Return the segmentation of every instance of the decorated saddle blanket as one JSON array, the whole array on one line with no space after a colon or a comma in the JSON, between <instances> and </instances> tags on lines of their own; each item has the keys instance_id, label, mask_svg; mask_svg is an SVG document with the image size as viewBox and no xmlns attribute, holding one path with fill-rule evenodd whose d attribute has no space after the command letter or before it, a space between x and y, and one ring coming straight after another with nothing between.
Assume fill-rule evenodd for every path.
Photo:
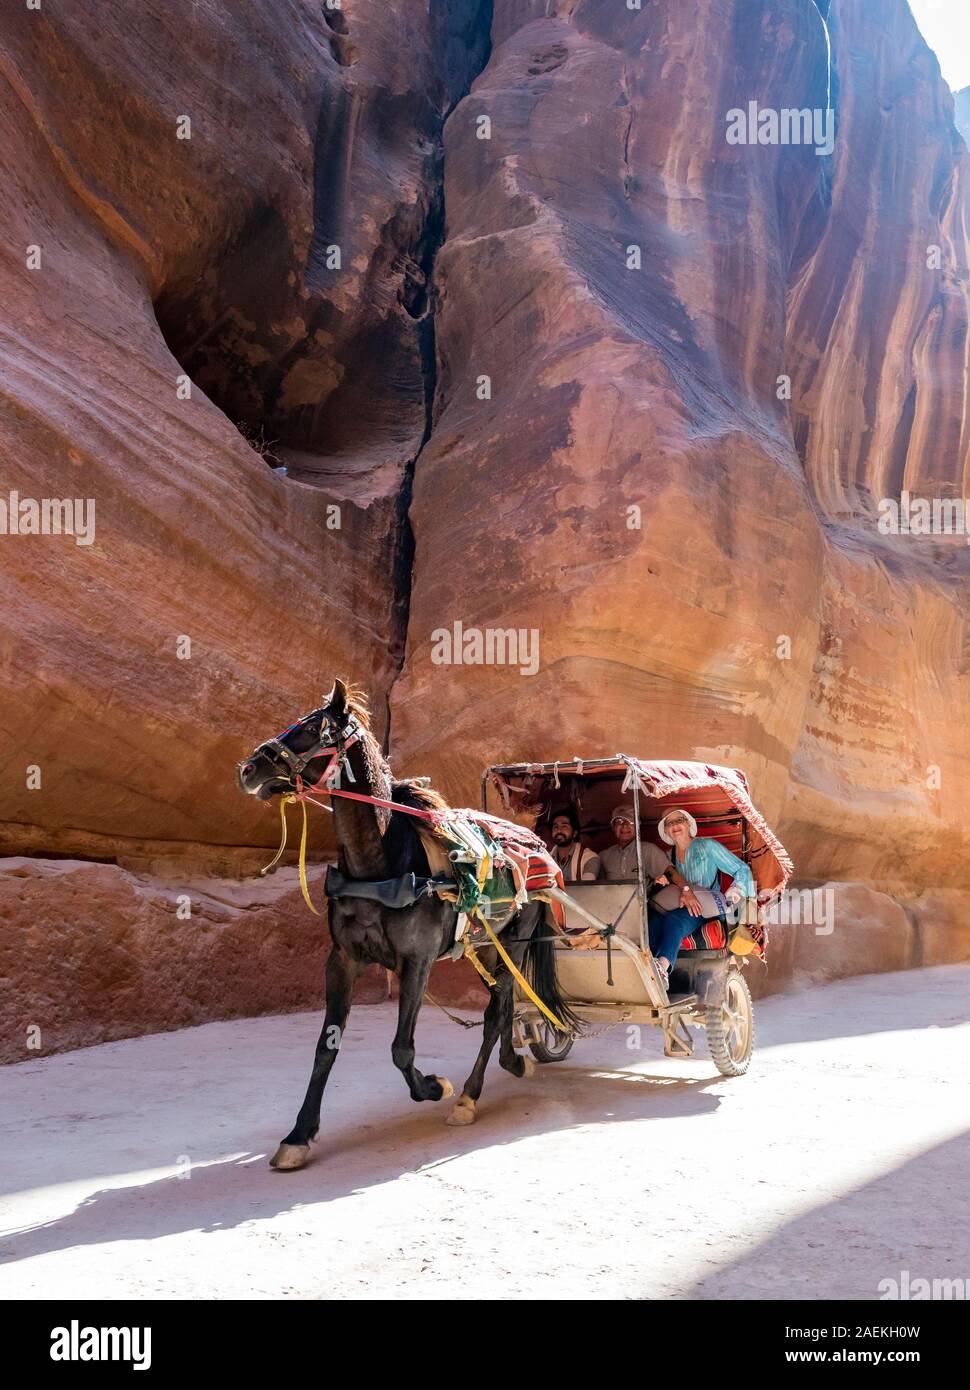
<instances>
[{"instance_id":1,"label":"decorated saddle blanket","mask_svg":"<svg viewBox=\"0 0 970 1390\"><path fill-rule=\"evenodd\" d=\"M433 874L450 873L455 881L455 900L459 911L471 917L481 916L495 924L505 921L516 910L551 887L563 887L562 874L542 840L531 830L476 810L463 808L445 811L420 827L419 831ZM555 920L562 926L562 908L554 901L551 906Z\"/></svg>"}]
</instances>

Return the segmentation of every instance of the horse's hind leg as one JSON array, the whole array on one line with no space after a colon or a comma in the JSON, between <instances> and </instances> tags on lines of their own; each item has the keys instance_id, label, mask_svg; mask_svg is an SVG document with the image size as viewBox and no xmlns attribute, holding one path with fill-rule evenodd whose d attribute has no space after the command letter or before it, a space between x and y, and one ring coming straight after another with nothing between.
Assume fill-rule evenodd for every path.
<instances>
[{"instance_id":1,"label":"horse's hind leg","mask_svg":"<svg viewBox=\"0 0 970 1390\"><path fill-rule=\"evenodd\" d=\"M490 992L491 996L484 1017L482 1044L474 1065L464 1085L462 1093L445 1122L450 1125L467 1125L473 1123L476 1117L476 1105L482 1091L485 1071L494 1046L507 1029L511 1046L511 1030L513 1009L512 998L512 976L503 964L496 971L495 977L496 981Z\"/></svg>"},{"instance_id":2,"label":"horse's hind leg","mask_svg":"<svg viewBox=\"0 0 970 1390\"><path fill-rule=\"evenodd\" d=\"M436 1101L453 1095L453 1087L448 1079L431 1074L425 1076L414 1065L415 1050L414 1045L415 1027L433 962L431 958L423 959L407 958L403 964L400 973L400 992L398 1025L392 1046L392 1057L394 1064L402 1073L407 1083L411 1097L417 1102L428 1100Z\"/></svg>"},{"instance_id":3,"label":"horse's hind leg","mask_svg":"<svg viewBox=\"0 0 970 1390\"><path fill-rule=\"evenodd\" d=\"M310 1143L318 1131L323 1092L331 1069L335 1061L351 1006L353 986L360 967L335 944L328 959L326 969L326 1010L324 1023L316 1048L311 1076L305 1098L294 1127L280 1144L270 1163L276 1170L291 1170L301 1168L306 1162Z\"/></svg>"},{"instance_id":4,"label":"horse's hind leg","mask_svg":"<svg viewBox=\"0 0 970 1390\"><path fill-rule=\"evenodd\" d=\"M514 1015L514 1003L504 1018L502 1031L500 1037L500 1046L499 1063L501 1067L519 1078L529 1077L533 1075L536 1069L536 1064L532 1059L516 1052L513 1039Z\"/></svg>"},{"instance_id":5,"label":"horse's hind leg","mask_svg":"<svg viewBox=\"0 0 970 1390\"><path fill-rule=\"evenodd\" d=\"M514 1019L514 990L510 986L509 993L510 1006L502 1014L502 1024L499 1041L500 1048L499 1063L502 1068L519 1078L528 1077L534 1074L537 1065L532 1059L520 1054L515 1051L513 1039ZM526 943L509 942L507 949L517 968L522 971L525 953Z\"/></svg>"}]
</instances>

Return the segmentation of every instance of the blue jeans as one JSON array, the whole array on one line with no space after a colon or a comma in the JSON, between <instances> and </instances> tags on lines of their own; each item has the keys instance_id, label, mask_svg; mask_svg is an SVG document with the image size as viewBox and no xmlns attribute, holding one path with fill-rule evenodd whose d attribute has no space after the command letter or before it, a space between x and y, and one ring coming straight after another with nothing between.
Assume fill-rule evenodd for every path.
<instances>
[{"instance_id":1,"label":"blue jeans","mask_svg":"<svg viewBox=\"0 0 970 1390\"><path fill-rule=\"evenodd\" d=\"M692 916L686 908L679 908L666 913L650 912L648 920L648 936L651 952L656 957L663 956L669 961L672 972L683 939L701 927L705 921L718 920Z\"/></svg>"}]
</instances>

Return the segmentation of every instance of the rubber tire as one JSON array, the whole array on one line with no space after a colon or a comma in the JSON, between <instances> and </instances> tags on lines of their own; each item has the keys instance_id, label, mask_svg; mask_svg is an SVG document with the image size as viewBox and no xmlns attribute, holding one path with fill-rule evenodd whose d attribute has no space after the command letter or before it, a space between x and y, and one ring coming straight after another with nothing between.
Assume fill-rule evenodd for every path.
<instances>
[{"instance_id":1,"label":"rubber tire","mask_svg":"<svg viewBox=\"0 0 970 1390\"><path fill-rule=\"evenodd\" d=\"M734 993L738 1004L747 1017L747 1045L740 1057L733 1056L729 1045L722 1006L713 1007L706 1010L706 1027L709 1051L714 1064L722 1075L734 1077L744 1075L749 1068L754 1044L754 1013L750 990L740 970L732 969L729 973L725 988L727 998L729 992Z\"/></svg>"},{"instance_id":2,"label":"rubber tire","mask_svg":"<svg viewBox=\"0 0 970 1390\"><path fill-rule=\"evenodd\" d=\"M541 1063L550 1063L563 1060L567 1057L572 1048L575 1041L575 1034L559 1034L549 1023L543 1026L543 1042L530 1041L527 1046L537 1061ZM547 1040L559 1040L550 1046Z\"/></svg>"}]
</instances>

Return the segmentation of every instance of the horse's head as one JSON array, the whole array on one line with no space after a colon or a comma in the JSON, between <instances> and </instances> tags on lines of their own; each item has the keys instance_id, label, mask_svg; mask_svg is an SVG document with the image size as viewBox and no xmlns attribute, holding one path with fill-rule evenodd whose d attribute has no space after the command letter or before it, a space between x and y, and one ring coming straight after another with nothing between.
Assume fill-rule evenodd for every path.
<instances>
[{"instance_id":1,"label":"horse's head","mask_svg":"<svg viewBox=\"0 0 970 1390\"><path fill-rule=\"evenodd\" d=\"M306 786L313 786L339 766L342 755L357 739L366 724L366 715L353 703L347 685L338 677L323 706L304 716L282 733L258 745L246 759L237 765L238 783L241 790L262 800L297 789L297 778Z\"/></svg>"}]
</instances>

